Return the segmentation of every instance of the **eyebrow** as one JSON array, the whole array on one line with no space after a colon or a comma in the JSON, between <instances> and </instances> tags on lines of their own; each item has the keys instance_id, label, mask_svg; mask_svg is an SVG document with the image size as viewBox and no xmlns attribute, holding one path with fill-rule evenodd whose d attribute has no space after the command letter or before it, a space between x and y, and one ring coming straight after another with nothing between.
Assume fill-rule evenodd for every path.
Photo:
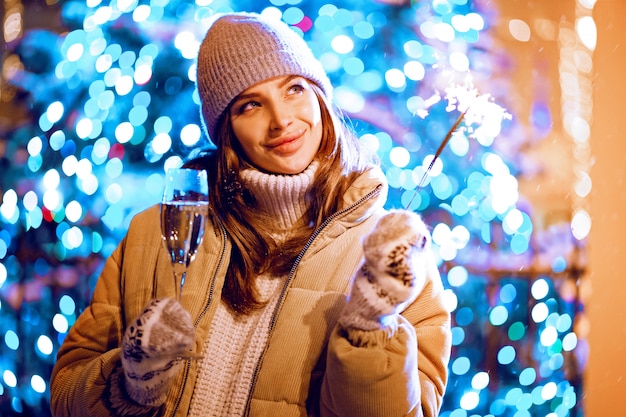
<instances>
[{"instance_id":1,"label":"eyebrow","mask_svg":"<svg viewBox=\"0 0 626 417\"><path fill-rule=\"evenodd\" d=\"M259 94L253 92L251 93L245 94L241 94L235 97L232 102L235 103L243 99L243 100L253 98L259 95ZM298 78L305 78L299 75L290 75L284 79L284 81L279 84L279 87L283 87L291 82L293 79Z\"/></svg>"}]
</instances>

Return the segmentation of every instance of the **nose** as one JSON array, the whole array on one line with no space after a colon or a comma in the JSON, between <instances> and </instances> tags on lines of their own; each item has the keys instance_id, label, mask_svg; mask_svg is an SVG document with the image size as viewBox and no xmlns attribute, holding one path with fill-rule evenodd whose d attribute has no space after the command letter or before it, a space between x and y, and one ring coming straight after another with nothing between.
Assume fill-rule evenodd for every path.
<instances>
[{"instance_id":1,"label":"nose","mask_svg":"<svg viewBox=\"0 0 626 417\"><path fill-rule=\"evenodd\" d=\"M283 130L289 126L292 122L292 118L291 113L289 107L286 103L278 102L274 102L269 107L269 113L270 121L269 125L270 131L275 132L279 132Z\"/></svg>"}]
</instances>

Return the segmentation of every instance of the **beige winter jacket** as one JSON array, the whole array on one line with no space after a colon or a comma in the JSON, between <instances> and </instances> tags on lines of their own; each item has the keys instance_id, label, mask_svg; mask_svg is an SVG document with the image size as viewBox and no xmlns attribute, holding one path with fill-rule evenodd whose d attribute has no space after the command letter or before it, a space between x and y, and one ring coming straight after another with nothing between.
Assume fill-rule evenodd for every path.
<instances>
[{"instance_id":1,"label":"beige winter jacket","mask_svg":"<svg viewBox=\"0 0 626 417\"><path fill-rule=\"evenodd\" d=\"M247 415L257 417L326 416L354 417L436 416L441 405L447 379L447 367L451 344L449 316L443 304L443 288L436 268L431 268L427 285L417 300L403 312L398 329L388 342L363 346L352 346L336 323L350 290L350 280L362 260L361 238L369 232L381 214L386 197L386 183L380 170L375 169L361 176L344 196L348 208L329 219L313 236L293 268L271 322L269 340L251 384ZM106 263L93 295L92 303L78 318L60 349L51 382L51 408L55 416L96 417L111 416L111 384L119 383L121 372L120 345L127 323L137 317L152 298L173 295L174 287L171 267L161 242L158 207L154 206L135 216L125 238ZM188 271L182 302L195 320L197 327L196 351L200 351L207 337L211 321L218 304L229 259L230 245L224 231L209 224L200 251ZM166 416L187 416L197 374L197 364L190 360L170 391L166 405L152 414ZM371 340L382 340L381 332L373 332Z\"/></svg>"}]
</instances>

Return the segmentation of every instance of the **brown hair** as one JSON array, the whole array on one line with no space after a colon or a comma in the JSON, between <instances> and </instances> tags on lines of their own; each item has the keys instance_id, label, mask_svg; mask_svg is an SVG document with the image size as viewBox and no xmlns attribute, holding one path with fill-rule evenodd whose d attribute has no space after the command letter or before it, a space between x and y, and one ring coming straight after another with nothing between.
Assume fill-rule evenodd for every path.
<instances>
[{"instance_id":1,"label":"brown hair","mask_svg":"<svg viewBox=\"0 0 626 417\"><path fill-rule=\"evenodd\" d=\"M308 208L305 217L285 242L276 242L267 229L268 219L266 214L255 208L254 196L243 187L239 171L252 166L246 159L232 130L228 107L218 121L216 139L217 149L213 157L202 162L208 171L210 203L216 216L225 228L233 244L230 263L221 297L231 309L239 313L246 313L263 305L255 285L255 277L266 272L277 275L288 274L295 260L314 230L329 216L342 208L343 195L358 175L364 171L375 159L373 155L365 150L339 110L328 103L322 91L316 84L311 83L320 104L323 127L322 140L316 159L319 163L312 186L307 196Z\"/></svg>"}]
</instances>

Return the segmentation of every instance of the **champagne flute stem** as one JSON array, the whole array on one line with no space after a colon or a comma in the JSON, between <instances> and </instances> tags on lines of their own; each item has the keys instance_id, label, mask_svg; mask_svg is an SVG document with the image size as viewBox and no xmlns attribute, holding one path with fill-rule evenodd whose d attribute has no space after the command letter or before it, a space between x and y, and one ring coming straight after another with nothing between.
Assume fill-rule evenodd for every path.
<instances>
[{"instance_id":1,"label":"champagne flute stem","mask_svg":"<svg viewBox=\"0 0 626 417\"><path fill-rule=\"evenodd\" d=\"M186 275L186 271L183 271L179 282L180 284L179 283L177 298L178 296L178 301L182 303L182 294L183 288L185 281Z\"/></svg>"}]
</instances>

